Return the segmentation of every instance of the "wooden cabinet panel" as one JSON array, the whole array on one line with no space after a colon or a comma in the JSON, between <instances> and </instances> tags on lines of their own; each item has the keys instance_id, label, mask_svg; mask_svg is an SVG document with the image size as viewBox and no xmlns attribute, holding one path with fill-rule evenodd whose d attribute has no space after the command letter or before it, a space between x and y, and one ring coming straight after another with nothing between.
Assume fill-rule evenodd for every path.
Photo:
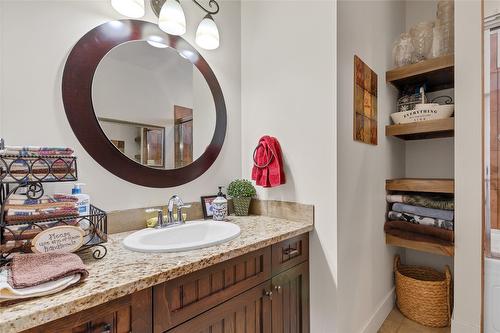
<instances>
[{"instance_id":1,"label":"wooden cabinet panel","mask_svg":"<svg viewBox=\"0 0 500 333\"><path fill-rule=\"evenodd\" d=\"M166 333L260 333L271 333L271 303L270 298L266 296L271 289L271 285L269 281L259 285L236 297L170 330Z\"/></svg>"},{"instance_id":2,"label":"wooden cabinet panel","mask_svg":"<svg viewBox=\"0 0 500 333\"><path fill-rule=\"evenodd\" d=\"M123 333L136 332L145 333L152 332L152 316L151 289L146 289L81 312L66 317L23 332L26 333Z\"/></svg>"},{"instance_id":3,"label":"wooden cabinet panel","mask_svg":"<svg viewBox=\"0 0 500 333\"><path fill-rule=\"evenodd\" d=\"M272 279L273 292L272 299L272 333L305 333L309 332L309 275L308 262L305 262L278 275Z\"/></svg>"},{"instance_id":4,"label":"wooden cabinet panel","mask_svg":"<svg viewBox=\"0 0 500 333\"><path fill-rule=\"evenodd\" d=\"M309 245L308 243L309 237L307 233L281 242L276 244L272 245L272 274L274 275L284 271L291 268L296 265L307 260L308 260L309 250Z\"/></svg>"},{"instance_id":5,"label":"wooden cabinet panel","mask_svg":"<svg viewBox=\"0 0 500 333\"><path fill-rule=\"evenodd\" d=\"M153 291L154 303L154 333L163 332L190 319L207 310L271 278L271 249L268 247L181 277L154 287Z\"/></svg>"}]
</instances>

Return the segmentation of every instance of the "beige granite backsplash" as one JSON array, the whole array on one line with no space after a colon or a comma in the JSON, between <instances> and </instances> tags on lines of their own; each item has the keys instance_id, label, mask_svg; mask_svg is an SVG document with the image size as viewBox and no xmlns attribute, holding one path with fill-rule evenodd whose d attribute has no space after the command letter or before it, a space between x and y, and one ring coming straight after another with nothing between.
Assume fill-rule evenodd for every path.
<instances>
[{"instance_id":1,"label":"beige granite backsplash","mask_svg":"<svg viewBox=\"0 0 500 333\"><path fill-rule=\"evenodd\" d=\"M253 199L250 208L250 214L279 218L300 222L312 222L314 219L314 206L310 205L284 201L268 200ZM122 210L108 212L108 234L112 234L141 229L146 227L146 220L157 215L156 212L147 213L146 208L161 208L157 206L150 207ZM192 202L190 208L183 209L187 214L188 220L194 220L203 219L203 215L201 202ZM229 213L233 214L232 201L229 199ZM167 209L166 206L162 206L164 213Z\"/></svg>"}]
</instances>

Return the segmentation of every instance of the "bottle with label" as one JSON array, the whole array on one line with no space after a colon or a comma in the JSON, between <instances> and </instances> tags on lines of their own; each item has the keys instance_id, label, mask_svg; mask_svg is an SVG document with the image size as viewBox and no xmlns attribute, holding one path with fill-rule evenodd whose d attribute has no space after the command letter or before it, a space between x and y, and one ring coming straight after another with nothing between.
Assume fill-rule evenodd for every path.
<instances>
[{"instance_id":1,"label":"bottle with label","mask_svg":"<svg viewBox=\"0 0 500 333\"><path fill-rule=\"evenodd\" d=\"M81 192L81 186L86 185L82 183L76 183L73 188L72 191L72 196L76 197L78 199L77 204L77 208L80 216L90 215L90 196Z\"/></svg>"},{"instance_id":2,"label":"bottle with label","mask_svg":"<svg viewBox=\"0 0 500 333\"><path fill-rule=\"evenodd\" d=\"M222 188L223 187L219 186L219 191L216 198L212 203L213 211L213 220L216 221L223 221L226 219L227 213L228 202L225 196L222 192Z\"/></svg>"}]
</instances>

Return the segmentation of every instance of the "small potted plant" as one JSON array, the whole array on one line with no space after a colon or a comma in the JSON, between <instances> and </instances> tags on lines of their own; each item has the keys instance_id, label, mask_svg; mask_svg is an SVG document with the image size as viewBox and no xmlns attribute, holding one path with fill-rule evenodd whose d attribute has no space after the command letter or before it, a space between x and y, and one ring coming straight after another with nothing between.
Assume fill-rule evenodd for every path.
<instances>
[{"instance_id":1,"label":"small potted plant","mask_svg":"<svg viewBox=\"0 0 500 333\"><path fill-rule=\"evenodd\" d=\"M227 190L228 195L232 198L234 207L235 214L238 216L247 216L249 209L252 197L256 196L256 189L249 180L243 179L238 179L231 182L228 187Z\"/></svg>"}]
</instances>

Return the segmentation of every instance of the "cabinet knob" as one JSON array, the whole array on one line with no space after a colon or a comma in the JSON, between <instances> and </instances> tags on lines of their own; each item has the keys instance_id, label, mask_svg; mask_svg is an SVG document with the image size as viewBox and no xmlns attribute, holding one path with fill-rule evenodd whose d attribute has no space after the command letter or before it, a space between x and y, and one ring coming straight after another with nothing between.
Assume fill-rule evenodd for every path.
<instances>
[{"instance_id":1,"label":"cabinet knob","mask_svg":"<svg viewBox=\"0 0 500 333\"><path fill-rule=\"evenodd\" d=\"M104 324L103 327L103 331L100 333L112 333L112 325L110 324Z\"/></svg>"},{"instance_id":2,"label":"cabinet knob","mask_svg":"<svg viewBox=\"0 0 500 333\"><path fill-rule=\"evenodd\" d=\"M267 298L268 296L271 301L272 299L273 292L271 291L266 290L265 293L265 295Z\"/></svg>"},{"instance_id":3,"label":"cabinet knob","mask_svg":"<svg viewBox=\"0 0 500 333\"><path fill-rule=\"evenodd\" d=\"M280 294L281 294L282 290L282 289L281 285L277 285L274 287L276 291Z\"/></svg>"},{"instance_id":4,"label":"cabinet knob","mask_svg":"<svg viewBox=\"0 0 500 333\"><path fill-rule=\"evenodd\" d=\"M293 256L294 256L299 254L299 250L294 248L287 248L283 250L284 255Z\"/></svg>"}]
</instances>

